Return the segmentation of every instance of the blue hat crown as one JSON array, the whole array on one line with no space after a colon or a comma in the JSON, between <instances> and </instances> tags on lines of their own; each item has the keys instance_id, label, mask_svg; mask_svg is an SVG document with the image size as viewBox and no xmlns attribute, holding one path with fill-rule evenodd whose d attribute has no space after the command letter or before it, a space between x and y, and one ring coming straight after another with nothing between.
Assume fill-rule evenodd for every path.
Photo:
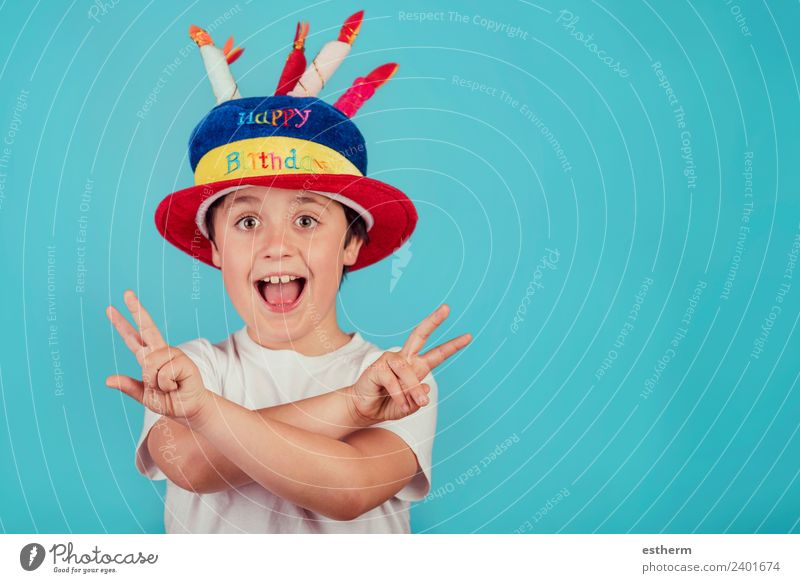
<instances>
[{"instance_id":1,"label":"blue hat crown","mask_svg":"<svg viewBox=\"0 0 800 583\"><path fill-rule=\"evenodd\" d=\"M268 96L244 98L226 101L213 108L197 125L192 132L189 141L189 157L192 171L196 170L198 162L210 151L221 146L253 138L274 137L286 137L317 143L336 151L353 164L363 175L367 175L367 153L364 137L353 121L333 106L315 97Z\"/></svg>"}]
</instances>

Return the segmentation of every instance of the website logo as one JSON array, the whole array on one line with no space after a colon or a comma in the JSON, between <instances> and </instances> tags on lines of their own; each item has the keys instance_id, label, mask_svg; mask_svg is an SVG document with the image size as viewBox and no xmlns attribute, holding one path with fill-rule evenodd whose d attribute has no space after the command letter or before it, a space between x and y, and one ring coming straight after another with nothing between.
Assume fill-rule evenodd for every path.
<instances>
[{"instance_id":1,"label":"website logo","mask_svg":"<svg viewBox=\"0 0 800 583\"><path fill-rule=\"evenodd\" d=\"M30 543L23 547L20 553L20 563L23 569L27 571L33 571L40 567L44 560L46 553L44 547L37 543Z\"/></svg>"}]
</instances>

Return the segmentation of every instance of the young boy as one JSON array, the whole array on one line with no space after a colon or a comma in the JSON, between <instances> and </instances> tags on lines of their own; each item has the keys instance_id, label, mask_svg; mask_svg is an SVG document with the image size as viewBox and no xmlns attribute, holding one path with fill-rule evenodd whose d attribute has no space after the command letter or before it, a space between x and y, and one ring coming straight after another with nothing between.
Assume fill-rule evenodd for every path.
<instances>
[{"instance_id":1,"label":"young boy","mask_svg":"<svg viewBox=\"0 0 800 583\"><path fill-rule=\"evenodd\" d=\"M470 342L468 333L421 354L426 339L449 314L444 304L415 328L404 346L385 351L337 325L335 297L345 272L365 267L389 255L409 237L417 221L412 202L396 188L367 177L364 139L349 118L374 90L375 76L357 81L333 107L316 98L285 95L244 99L224 99L195 128L189 145L196 186L169 195L157 208L156 226L169 242L221 270L225 288L246 326L215 345L202 338L169 347L132 291L124 296L138 330L110 305L107 314L142 368L142 381L119 375L110 376L107 383L147 406L136 454L136 468L150 479L168 479L165 506L165 526L168 533L409 533L409 502L423 498L430 488L432 443L435 434L437 389L431 370ZM214 89L218 95L238 96L238 88L221 86ZM296 79L306 92L311 84L303 76ZM212 46L206 34L201 48Z\"/></svg>"}]
</instances>

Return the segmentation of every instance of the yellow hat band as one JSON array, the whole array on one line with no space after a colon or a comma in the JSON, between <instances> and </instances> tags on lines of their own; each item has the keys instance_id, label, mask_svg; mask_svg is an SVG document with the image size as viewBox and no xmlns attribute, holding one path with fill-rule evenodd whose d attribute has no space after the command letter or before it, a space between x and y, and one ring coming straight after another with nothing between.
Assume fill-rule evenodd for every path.
<instances>
[{"instance_id":1,"label":"yellow hat band","mask_svg":"<svg viewBox=\"0 0 800 583\"><path fill-rule=\"evenodd\" d=\"M295 174L344 174L356 176L364 175L346 157L339 152L319 143L301 139L282 136L267 136L246 139L222 145L206 152L199 161L195 169L195 185L200 185L227 180L261 176L269 176Z\"/></svg>"}]
</instances>

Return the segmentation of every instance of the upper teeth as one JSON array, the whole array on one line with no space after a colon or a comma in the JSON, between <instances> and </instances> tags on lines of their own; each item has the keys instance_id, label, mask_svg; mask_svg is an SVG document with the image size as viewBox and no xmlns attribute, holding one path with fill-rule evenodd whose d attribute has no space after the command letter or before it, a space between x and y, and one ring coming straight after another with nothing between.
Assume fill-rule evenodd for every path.
<instances>
[{"instance_id":1,"label":"upper teeth","mask_svg":"<svg viewBox=\"0 0 800 583\"><path fill-rule=\"evenodd\" d=\"M298 276L284 275L279 276L271 276L263 279L262 281L274 284L281 283L287 283L294 280L298 279Z\"/></svg>"}]
</instances>

